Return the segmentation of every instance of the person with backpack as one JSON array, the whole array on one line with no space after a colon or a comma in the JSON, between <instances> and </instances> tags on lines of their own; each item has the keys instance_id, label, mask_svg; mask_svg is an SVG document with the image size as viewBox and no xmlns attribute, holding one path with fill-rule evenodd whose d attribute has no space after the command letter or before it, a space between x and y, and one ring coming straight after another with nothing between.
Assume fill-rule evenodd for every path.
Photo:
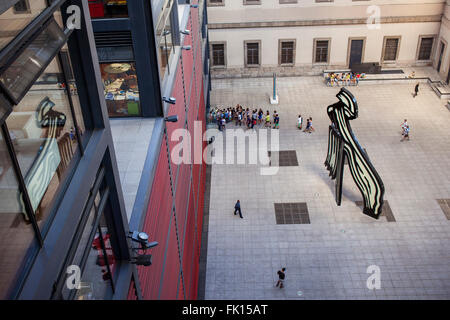
<instances>
[{"instance_id":1,"label":"person with backpack","mask_svg":"<svg viewBox=\"0 0 450 320\"><path fill-rule=\"evenodd\" d=\"M276 284L276 288L277 287L279 286L281 290L284 286L285 274L286 268L282 268L280 271L279 269L277 273L278 277L278 280Z\"/></svg>"}]
</instances>

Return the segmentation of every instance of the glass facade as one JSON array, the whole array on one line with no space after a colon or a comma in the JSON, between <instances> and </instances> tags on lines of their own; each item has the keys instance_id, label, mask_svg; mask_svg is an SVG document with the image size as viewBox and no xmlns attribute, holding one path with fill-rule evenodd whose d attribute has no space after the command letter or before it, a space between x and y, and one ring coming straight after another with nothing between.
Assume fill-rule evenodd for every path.
<instances>
[{"instance_id":1,"label":"glass facade","mask_svg":"<svg viewBox=\"0 0 450 320\"><path fill-rule=\"evenodd\" d=\"M171 19L173 7L173 0L167 0L158 19L156 30L156 35L158 46L157 51L159 58L159 65L161 82L164 79L166 71L169 73L171 72L169 67L170 59L174 51L174 43L172 23Z\"/></svg>"},{"instance_id":2,"label":"glass facade","mask_svg":"<svg viewBox=\"0 0 450 320\"><path fill-rule=\"evenodd\" d=\"M45 81L37 81L31 88L9 116L6 121L13 145L15 154L26 186L31 204L37 221L40 226L46 221L54 204L55 196L60 191L67 174L74 165L72 160L79 157L78 138L76 130L82 135L84 126L81 121L81 127L77 126L72 114L66 85L57 79L62 77L62 69L56 57L40 77ZM55 77L55 81L50 81L50 77ZM82 113L78 109L76 113Z\"/></svg>"},{"instance_id":3,"label":"glass facade","mask_svg":"<svg viewBox=\"0 0 450 320\"><path fill-rule=\"evenodd\" d=\"M0 299L7 299L11 288L16 284L16 275L20 273L27 255L27 252L35 238L35 234L24 209L24 202L19 187L12 161L9 156L8 149L3 136L0 131L0 230Z\"/></svg>"},{"instance_id":4,"label":"glass facade","mask_svg":"<svg viewBox=\"0 0 450 320\"><path fill-rule=\"evenodd\" d=\"M36 17L47 7L47 0L33 0L31 1L27 1L26 4L29 8L26 10L16 10L23 8L23 4L17 3L18 6L14 6L10 8L4 12L0 12L0 50L4 48L11 41Z\"/></svg>"},{"instance_id":5,"label":"glass facade","mask_svg":"<svg viewBox=\"0 0 450 320\"><path fill-rule=\"evenodd\" d=\"M90 14L92 19L107 18L124 18L128 17L128 9L126 0L88 0Z\"/></svg>"}]
</instances>

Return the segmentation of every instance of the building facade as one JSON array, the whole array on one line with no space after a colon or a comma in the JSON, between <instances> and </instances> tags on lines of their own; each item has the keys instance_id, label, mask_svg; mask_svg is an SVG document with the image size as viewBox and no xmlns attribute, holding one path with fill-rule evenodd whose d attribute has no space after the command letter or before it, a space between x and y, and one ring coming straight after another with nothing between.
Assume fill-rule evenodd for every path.
<instances>
[{"instance_id":1,"label":"building facade","mask_svg":"<svg viewBox=\"0 0 450 320\"><path fill-rule=\"evenodd\" d=\"M418 0L270 0L208 0L208 5L211 63L211 77L228 77L238 73L244 76L267 76L275 72L288 75L308 75L319 74L325 69L348 69L353 63L378 63L383 67L421 66L432 65L440 74L443 80L447 80L449 74L450 58L450 51L448 47L449 1Z\"/></svg>"},{"instance_id":2,"label":"building facade","mask_svg":"<svg viewBox=\"0 0 450 320\"><path fill-rule=\"evenodd\" d=\"M149 1L23 0L7 0L0 3L0 217L2 232L0 249L0 299L196 299L203 208L204 164L187 162L174 166L171 158L178 143L171 136L176 129L185 128L184 137L198 128L201 134L205 129L205 108L208 101L209 86L205 7L202 1ZM119 160L124 157L111 130L114 121L125 121L132 117L153 122L149 140L145 142L143 166L136 177L138 186L129 213L123 196L128 181L123 181ZM131 238L132 231L148 232L149 241L158 241L156 247L143 252ZM135 261L143 253L152 255L150 266L143 266ZM137 144L143 140L138 131L135 139L127 142ZM177 116L177 122L165 122L168 116Z\"/></svg>"}]
</instances>

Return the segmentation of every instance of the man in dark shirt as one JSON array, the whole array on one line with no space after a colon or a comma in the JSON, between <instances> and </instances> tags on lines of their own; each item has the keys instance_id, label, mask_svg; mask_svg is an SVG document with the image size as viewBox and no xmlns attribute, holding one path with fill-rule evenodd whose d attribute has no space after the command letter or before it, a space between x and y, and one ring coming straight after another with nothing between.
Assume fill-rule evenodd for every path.
<instances>
[{"instance_id":1,"label":"man in dark shirt","mask_svg":"<svg viewBox=\"0 0 450 320\"><path fill-rule=\"evenodd\" d=\"M285 276L285 272L286 268L283 268L277 272L279 278L276 284L277 287L280 286L280 289L284 287L283 283L284 283Z\"/></svg>"},{"instance_id":2,"label":"man in dark shirt","mask_svg":"<svg viewBox=\"0 0 450 320\"><path fill-rule=\"evenodd\" d=\"M418 82L415 86L414 92L415 90L413 97L416 97L418 94L419 88L419 84Z\"/></svg>"},{"instance_id":3,"label":"man in dark shirt","mask_svg":"<svg viewBox=\"0 0 450 320\"><path fill-rule=\"evenodd\" d=\"M240 218L243 218L241 211L240 204L240 200L237 200L236 204L235 205L235 209L234 214L235 216L237 211L238 212L240 216Z\"/></svg>"}]
</instances>

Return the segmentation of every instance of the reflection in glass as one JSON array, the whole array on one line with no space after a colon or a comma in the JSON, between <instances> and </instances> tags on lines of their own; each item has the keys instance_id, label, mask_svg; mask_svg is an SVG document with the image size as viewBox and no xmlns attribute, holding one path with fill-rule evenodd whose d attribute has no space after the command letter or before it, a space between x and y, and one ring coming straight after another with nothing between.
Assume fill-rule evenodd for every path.
<instances>
[{"instance_id":1,"label":"reflection in glass","mask_svg":"<svg viewBox=\"0 0 450 320\"><path fill-rule=\"evenodd\" d=\"M62 189L62 183L74 165L73 159L79 157L78 141L67 95L65 85L49 80L53 74L57 79L62 72L56 57L47 68L41 78L48 81L39 81L34 84L18 105L14 107L13 111L6 120L16 155L27 189L29 196L38 223L41 227L54 204L54 197Z\"/></svg>"},{"instance_id":2,"label":"reflection in glass","mask_svg":"<svg viewBox=\"0 0 450 320\"><path fill-rule=\"evenodd\" d=\"M28 222L24 212L22 198L18 188L18 184L12 164L5 142L0 132L0 258L0 299L7 299L10 288L16 284L16 275L20 274L20 270L27 252L35 238L35 235L31 223Z\"/></svg>"},{"instance_id":3,"label":"reflection in glass","mask_svg":"<svg viewBox=\"0 0 450 320\"><path fill-rule=\"evenodd\" d=\"M112 285L113 277L116 265L116 259L112 248L110 239L111 235L104 221L104 215L102 214L99 225L96 229L96 233L92 242L88 255L83 271L81 279L82 288L76 292L75 299L80 300L98 300L111 298L112 292Z\"/></svg>"},{"instance_id":4,"label":"reflection in glass","mask_svg":"<svg viewBox=\"0 0 450 320\"><path fill-rule=\"evenodd\" d=\"M166 70L170 73L170 69L168 67L170 60L170 58L174 50L173 42L173 37L171 21L171 11L173 7L173 1L169 0L166 4L161 13L159 17L158 24L156 30L156 35L158 43L158 51L160 66L160 74L161 80L163 79L165 74Z\"/></svg>"},{"instance_id":5,"label":"reflection in glass","mask_svg":"<svg viewBox=\"0 0 450 320\"><path fill-rule=\"evenodd\" d=\"M54 54L62 45L65 40L64 34L55 21L53 20L48 25L26 48L12 64L4 71L0 75L0 81L7 90L11 97L18 102L38 73L40 73L44 65L46 65Z\"/></svg>"},{"instance_id":6,"label":"reflection in glass","mask_svg":"<svg viewBox=\"0 0 450 320\"><path fill-rule=\"evenodd\" d=\"M125 116L140 116L139 97L139 92L136 71L134 62L127 62L125 63L100 63L101 75L103 81L105 96L108 112L110 117Z\"/></svg>"},{"instance_id":7,"label":"reflection in glass","mask_svg":"<svg viewBox=\"0 0 450 320\"><path fill-rule=\"evenodd\" d=\"M4 12L0 14L0 50L2 49L22 31L27 25L47 7L47 0L33 0L29 2L30 6L26 13L22 12L19 12L12 7Z\"/></svg>"},{"instance_id":8,"label":"reflection in glass","mask_svg":"<svg viewBox=\"0 0 450 320\"><path fill-rule=\"evenodd\" d=\"M90 14L92 19L105 18L113 18L128 17L128 13L127 2L126 0L89 0L89 6Z\"/></svg>"}]
</instances>

